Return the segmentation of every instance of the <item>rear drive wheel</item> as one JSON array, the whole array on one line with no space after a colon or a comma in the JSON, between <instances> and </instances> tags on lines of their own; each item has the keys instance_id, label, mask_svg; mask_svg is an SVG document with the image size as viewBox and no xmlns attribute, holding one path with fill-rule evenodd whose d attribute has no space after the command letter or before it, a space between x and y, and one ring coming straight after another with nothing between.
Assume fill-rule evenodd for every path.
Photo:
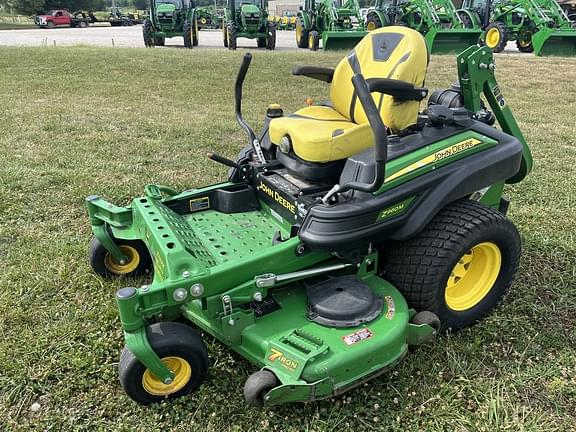
<instances>
[{"instance_id":1,"label":"rear drive wheel","mask_svg":"<svg viewBox=\"0 0 576 432\"><path fill-rule=\"evenodd\" d=\"M183 26L183 31L184 47L189 48L193 48L192 33L193 32L192 25L189 21L186 21Z\"/></svg>"},{"instance_id":2,"label":"rear drive wheel","mask_svg":"<svg viewBox=\"0 0 576 432\"><path fill-rule=\"evenodd\" d=\"M146 19L144 22L143 27L143 35L144 43L146 47L153 47L154 45L154 39L152 35L153 31L152 26L152 24L150 20Z\"/></svg>"},{"instance_id":3,"label":"rear drive wheel","mask_svg":"<svg viewBox=\"0 0 576 432\"><path fill-rule=\"evenodd\" d=\"M157 46L165 46L165 37L161 36L159 37L154 37L154 45Z\"/></svg>"},{"instance_id":4,"label":"rear drive wheel","mask_svg":"<svg viewBox=\"0 0 576 432\"><path fill-rule=\"evenodd\" d=\"M373 14L372 14L368 16L366 23L366 28L368 31L372 31L381 27L382 27L382 23L380 19L377 15Z\"/></svg>"},{"instance_id":5,"label":"rear drive wheel","mask_svg":"<svg viewBox=\"0 0 576 432\"><path fill-rule=\"evenodd\" d=\"M139 404L147 405L167 399L174 399L189 394L201 386L205 379L208 368L208 358L206 346L201 337L191 328L185 324L173 322L162 322L153 324L146 328L146 334L151 347L161 360L174 374L173 382L167 383L162 382L135 357L133 353L125 347L121 353L119 365L119 378L122 386L128 396Z\"/></svg>"},{"instance_id":6,"label":"rear drive wheel","mask_svg":"<svg viewBox=\"0 0 576 432\"><path fill-rule=\"evenodd\" d=\"M442 209L420 233L411 239L389 245L385 253L385 277L400 290L411 307L420 311L431 311L437 315L445 329L456 331L476 323L493 310L504 296L510 286L518 268L521 249L520 237L514 225L502 214L475 201L463 200L453 203Z\"/></svg>"},{"instance_id":7,"label":"rear drive wheel","mask_svg":"<svg viewBox=\"0 0 576 432\"><path fill-rule=\"evenodd\" d=\"M249 376L244 386L244 391L243 391L246 402L250 405L256 407L262 407L265 401L264 398L267 392L279 385L279 381L275 374L268 370L263 369Z\"/></svg>"},{"instance_id":8,"label":"rear drive wheel","mask_svg":"<svg viewBox=\"0 0 576 432\"><path fill-rule=\"evenodd\" d=\"M298 18L296 22L296 26L295 30L297 47L300 48L308 48L308 30L305 29L303 22L301 18Z\"/></svg>"},{"instance_id":9,"label":"rear drive wheel","mask_svg":"<svg viewBox=\"0 0 576 432\"><path fill-rule=\"evenodd\" d=\"M494 52L498 53L504 50L508 41L508 38L505 25L502 23L497 21L488 25L485 32L484 40L484 44Z\"/></svg>"},{"instance_id":10,"label":"rear drive wheel","mask_svg":"<svg viewBox=\"0 0 576 432\"><path fill-rule=\"evenodd\" d=\"M276 45L276 28L274 24L272 23L268 23L267 26L267 33L268 37L266 39L266 49L270 50L274 50Z\"/></svg>"},{"instance_id":11,"label":"rear drive wheel","mask_svg":"<svg viewBox=\"0 0 576 432\"><path fill-rule=\"evenodd\" d=\"M223 39L224 47L228 48L228 40L227 29L225 25L223 25L222 29Z\"/></svg>"},{"instance_id":12,"label":"rear drive wheel","mask_svg":"<svg viewBox=\"0 0 576 432\"><path fill-rule=\"evenodd\" d=\"M89 262L95 273L103 277L108 279L121 276L137 277L143 275L151 270L152 264L149 252L143 242L129 240L113 239L123 253L127 258L127 262L120 262L113 257L95 237L93 237L90 244L89 251Z\"/></svg>"},{"instance_id":13,"label":"rear drive wheel","mask_svg":"<svg viewBox=\"0 0 576 432\"><path fill-rule=\"evenodd\" d=\"M308 40L308 45L311 51L317 51L319 48L319 39L320 41L319 33L314 30L309 33Z\"/></svg>"}]
</instances>

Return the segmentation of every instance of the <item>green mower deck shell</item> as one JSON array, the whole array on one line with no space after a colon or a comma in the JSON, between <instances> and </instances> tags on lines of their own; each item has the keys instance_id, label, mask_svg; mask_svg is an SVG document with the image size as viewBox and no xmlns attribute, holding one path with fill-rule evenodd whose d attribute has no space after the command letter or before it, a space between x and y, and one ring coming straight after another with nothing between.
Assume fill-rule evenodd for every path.
<instances>
[{"instance_id":1,"label":"green mower deck shell","mask_svg":"<svg viewBox=\"0 0 576 432\"><path fill-rule=\"evenodd\" d=\"M369 32L361 30L352 30L350 31L324 31L321 33L323 49L328 50L351 49Z\"/></svg>"}]
</instances>

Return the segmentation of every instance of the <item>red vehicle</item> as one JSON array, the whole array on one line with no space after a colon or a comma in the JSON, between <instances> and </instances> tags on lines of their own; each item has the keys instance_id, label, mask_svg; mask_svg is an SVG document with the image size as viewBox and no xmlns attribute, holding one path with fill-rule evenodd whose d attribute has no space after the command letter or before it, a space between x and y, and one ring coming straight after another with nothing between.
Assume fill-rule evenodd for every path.
<instances>
[{"instance_id":1,"label":"red vehicle","mask_svg":"<svg viewBox=\"0 0 576 432\"><path fill-rule=\"evenodd\" d=\"M88 26L90 19L86 14L80 11L73 14L66 10L61 9L59 10L51 10L45 15L37 15L35 18L35 24L42 28L52 28L59 26L79 27L83 28Z\"/></svg>"}]
</instances>

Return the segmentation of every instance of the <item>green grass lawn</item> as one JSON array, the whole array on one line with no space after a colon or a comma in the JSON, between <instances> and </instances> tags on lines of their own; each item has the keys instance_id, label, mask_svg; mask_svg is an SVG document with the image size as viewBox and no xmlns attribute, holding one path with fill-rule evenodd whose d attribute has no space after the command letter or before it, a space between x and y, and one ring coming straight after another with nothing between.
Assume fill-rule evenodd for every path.
<instances>
[{"instance_id":1,"label":"green grass lawn","mask_svg":"<svg viewBox=\"0 0 576 432\"><path fill-rule=\"evenodd\" d=\"M37 28L39 27L35 25L33 21L14 22L10 21L0 21L0 30L17 30L32 29Z\"/></svg>"},{"instance_id":2,"label":"green grass lawn","mask_svg":"<svg viewBox=\"0 0 576 432\"><path fill-rule=\"evenodd\" d=\"M84 207L84 196L96 193L119 204L126 204L150 182L184 188L220 181L226 169L204 158L209 149L233 157L247 140L234 120L232 88L242 52L171 49L3 48L0 58L0 420L0 430L30 430L297 431L384 430L493 431L497 430L566 431L576 430L576 125L575 59L536 58L529 56L498 56L497 73L501 87L534 153L535 171L521 184L506 188L512 202L509 215L523 235L524 252L519 275L504 303L483 323L415 351L396 370L342 396L317 403L288 405L257 411L245 406L241 386L255 367L207 337L211 366L210 378L197 393L177 401L143 408L128 400L118 382L116 369L123 338L113 298L117 288L139 283L131 280L105 281L93 275L85 259L91 232ZM303 106L305 98L327 99L327 87L320 82L289 76L294 64L334 65L342 54L301 52L287 53L257 51L246 82L244 107L250 124L259 126L268 102L280 102L288 112ZM428 88L447 87L456 77L454 57L432 57L427 80ZM30 409L33 403L41 405L37 412Z\"/></svg>"}]
</instances>

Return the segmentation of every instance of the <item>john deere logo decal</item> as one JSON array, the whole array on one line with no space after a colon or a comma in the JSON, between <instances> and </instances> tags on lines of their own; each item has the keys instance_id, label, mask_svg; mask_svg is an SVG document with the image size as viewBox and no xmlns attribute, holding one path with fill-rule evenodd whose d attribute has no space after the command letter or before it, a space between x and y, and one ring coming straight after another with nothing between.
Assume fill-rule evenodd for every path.
<instances>
[{"instance_id":1,"label":"john deere logo decal","mask_svg":"<svg viewBox=\"0 0 576 432\"><path fill-rule=\"evenodd\" d=\"M283 352L275 348L271 348L271 352L268 356L268 360L273 363L278 361L281 365L288 369L288 370L293 371L299 366L297 362L286 357Z\"/></svg>"},{"instance_id":2,"label":"john deere logo decal","mask_svg":"<svg viewBox=\"0 0 576 432\"><path fill-rule=\"evenodd\" d=\"M261 183L257 186L257 190L263 192L269 197L280 205L285 208L290 212L294 214L296 213L296 205L292 202L287 199L277 191L272 188L262 181L259 182Z\"/></svg>"}]
</instances>

